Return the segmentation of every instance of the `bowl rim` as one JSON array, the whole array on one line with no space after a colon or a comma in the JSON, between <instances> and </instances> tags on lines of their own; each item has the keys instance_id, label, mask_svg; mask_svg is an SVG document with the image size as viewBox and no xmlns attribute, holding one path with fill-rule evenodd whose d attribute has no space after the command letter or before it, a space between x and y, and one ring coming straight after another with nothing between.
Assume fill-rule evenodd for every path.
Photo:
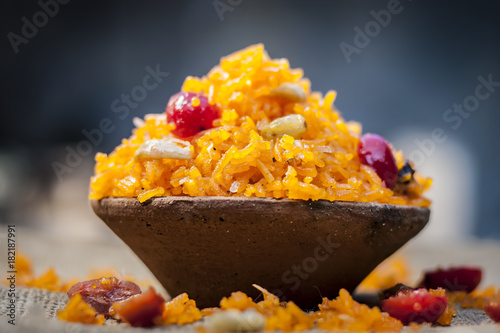
<instances>
[{"instance_id":1,"label":"bowl rim","mask_svg":"<svg viewBox=\"0 0 500 333\"><path fill-rule=\"evenodd\" d=\"M377 209L381 208L386 209L411 210L417 210L429 212L431 211L430 207L426 207L413 205L407 205L371 202L336 200L332 201L324 199L313 200L311 199L306 200L300 199L261 197L223 196L160 196L156 197L153 197L142 203L138 201L137 197L104 197L100 199L89 199L90 203L94 202L98 203L103 202L122 202L127 201L140 206L146 207L153 203L158 204L165 204L177 201L178 202L186 201L191 202L202 201L221 202L219 201L244 202L273 202L286 203L309 204L318 203L324 205L334 205L341 206L346 208L364 206L367 208Z\"/></svg>"}]
</instances>

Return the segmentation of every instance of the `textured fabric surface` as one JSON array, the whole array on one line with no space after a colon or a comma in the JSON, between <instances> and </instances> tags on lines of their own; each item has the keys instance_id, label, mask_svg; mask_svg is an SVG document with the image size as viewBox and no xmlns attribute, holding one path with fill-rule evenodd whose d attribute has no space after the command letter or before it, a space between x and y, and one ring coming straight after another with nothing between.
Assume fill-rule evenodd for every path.
<instances>
[{"instance_id":1,"label":"textured fabric surface","mask_svg":"<svg viewBox=\"0 0 500 333\"><path fill-rule=\"evenodd\" d=\"M76 324L64 322L57 319L56 314L58 310L64 307L68 300L67 293L55 292L34 288L17 288L16 317L16 326L7 323L8 319L7 315L8 311L6 307L9 300L7 296L8 289L2 286L0 289L0 332L10 331L15 332L62 332L66 333L121 332L154 332L158 331L167 332L194 332L195 329L193 325L173 327L163 327L152 329L148 329L132 328L125 324L118 324L113 320L107 320L103 326Z\"/></svg>"},{"instance_id":2,"label":"textured fabric surface","mask_svg":"<svg viewBox=\"0 0 500 333\"><path fill-rule=\"evenodd\" d=\"M16 317L16 326L14 327L7 323L7 305L8 299L7 295L8 289L4 287L0 287L0 317L2 320L0 327L2 331L6 330L14 332L68 332L66 333L102 332L196 332L196 325L162 327L151 329L131 328L124 324L118 324L112 320L106 321L104 326L97 326L67 323L59 321L56 316L56 311L64 307L68 299L65 293L55 292L33 288L17 288ZM487 332L496 332L500 331L500 325L493 325L491 321L482 311L471 309L458 309L457 314L452 323L456 330L472 329L472 332L479 330ZM441 328L436 328L433 330L438 330Z\"/></svg>"},{"instance_id":3,"label":"textured fabric surface","mask_svg":"<svg viewBox=\"0 0 500 333\"><path fill-rule=\"evenodd\" d=\"M38 332L43 333L56 332L73 333L134 332L138 333L143 332L196 332L196 325L162 327L151 329L131 328L124 324L117 324L112 320L106 321L105 326L97 326L67 323L56 320L56 314L57 310L63 307L67 301L67 297L65 293L53 292L33 288L33 289L18 288L16 327L8 324L6 316L7 288L0 286L0 317L2 320L0 327L2 332ZM500 325L486 324L491 322L482 311L474 310L459 310L457 316L453 321L451 328L432 328L431 331L484 332L496 332L500 331Z\"/></svg>"},{"instance_id":4,"label":"textured fabric surface","mask_svg":"<svg viewBox=\"0 0 500 333\"><path fill-rule=\"evenodd\" d=\"M121 273L136 276L137 278L150 280L153 285L166 296L165 292L147 269L124 244L117 240L104 244L74 242L70 241L41 236L29 230L20 230L17 234L22 246L22 251L33 259L35 274L39 274L49 267L53 267L65 279L76 277L83 278L94 267L113 267ZM56 312L64 306L68 300L66 294L37 289L16 288L16 326L8 325L7 308L9 300L6 287L0 285L0 332L62 332L66 333L149 332L196 332L196 325L162 327L151 329L131 328L124 324L119 324L109 319L104 326L73 324L59 321L56 317ZM483 286L493 285L500 286L500 263L495 258L500 257L500 243L472 242L434 244L423 244L417 240L404 247L400 253L407 257L416 280L424 269L434 268L440 265L444 267L453 264L463 264L476 265L484 268ZM500 325L493 325L483 311L471 309L458 309L457 314L452 323L452 327L444 328L437 327L421 329L422 332L500 332ZM0 262L1 272L6 272L5 259ZM0 234L0 244L5 244L5 234ZM412 332L407 327L403 331Z\"/></svg>"}]
</instances>

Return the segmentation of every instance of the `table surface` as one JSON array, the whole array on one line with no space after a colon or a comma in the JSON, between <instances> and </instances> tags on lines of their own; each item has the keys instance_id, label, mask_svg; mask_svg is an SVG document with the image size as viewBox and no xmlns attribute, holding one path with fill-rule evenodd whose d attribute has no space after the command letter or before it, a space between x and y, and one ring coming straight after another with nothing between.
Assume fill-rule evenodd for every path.
<instances>
[{"instance_id":1,"label":"table surface","mask_svg":"<svg viewBox=\"0 0 500 333\"><path fill-rule=\"evenodd\" d=\"M15 234L20 250L32 258L35 274L40 274L49 267L53 267L63 280L75 278L82 280L94 269L112 267L123 276L130 275L146 284L151 284L165 295L168 295L159 283L144 265L126 245L116 238L103 242L63 239L41 234L31 229L18 229ZM36 289L28 289L18 288L18 294L16 326L7 324L6 309L6 289L2 287L0 291L0 331L15 332L136 332L169 331L196 332L195 327L191 325L179 327L163 327L152 329L140 329L109 323L105 326L96 326L65 323L54 318L56 311L65 305L67 298L65 294ZM485 269L481 286L500 285L500 242L472 240L434 242L430 243L418 239L409 243L396 253L406 257L411 267L413 281L417 281L422 271L426 269L433 269L439 266L458 265L470 265L479 266ZM423 329L435 332L500 332L500 325L495 325L480 311L460 311L450 327L444 328L436 327ZM6 233L0 233L0 244L6 244ZM6 260L1 260L0 267L1 271L6 272Z\"/></svg>"}]
</instances>

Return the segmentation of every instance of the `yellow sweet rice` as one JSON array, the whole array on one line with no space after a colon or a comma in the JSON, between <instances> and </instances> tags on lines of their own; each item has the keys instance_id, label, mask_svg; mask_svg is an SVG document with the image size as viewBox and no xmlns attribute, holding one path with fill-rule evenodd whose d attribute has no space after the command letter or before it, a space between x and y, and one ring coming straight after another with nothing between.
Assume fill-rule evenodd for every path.
<instances>
[{"instance_id":1,"label":"yellow sweet rice","mask_svg":"<svg viewBox=\"0 0 500 333\"><path fill-rule=\"evenodd\" d=\"M50 267L40 274L34 274L32 260L28 256L21 252L18 252L16 256L17 278L16 285L20 287L35 288L61 292L66 292L75 284L83 280L97 279L106 276L113 276L123 280L131 281L143 288L145 288L151 285L151 281L144 279L138 279L130 275L124 275L114 268L94 268L89 272L85 278L79 278L63 279L56 271L54 267ZM3 282L0 282L0 286L2 284L7 285Z\"/></svg>"},{"instance_id":2,"label":"yellow sweet rice","mask_svg":"<svg viewBox=\"0 0 500 333\"><path fill-rule=\"evenodd\" d=\"M326 330L344 332L399 332L403 326L401 322L376 308L370 308L353 300L350 294L344 289L340 289L338 298L331 300L324 298L319 306L319 310L314 312L305 312L292 302L280 303L279 298L260 286L253 285L263 293L263 300L257 303L245 294L241 292L233 292L230 297L222 299L220 303L222 310L235 309L239 310L254 309L266 317L266 331L302 331L315 328ZM214 313L213 308L207 313Z\"/></svg>"},{"instance_id":3,"label":"yellow sweet rice","mask_svg":"<svg viewBox=\"0 0 500 333\"><path fill-rule=\"evenodd\" d=\"M376 293L389 288L399 283L402 283L409 286L411 285L415 285L415 281L411 281L411 273L410 266L406 258L398 253L397 254L388 258L373 270L357 287L356 291L362 293Z\"/></svg>"},{"instance_id":4,"label":"yellow sweet rice","mask_svg":"<svg viewBox=\"0 0 500 333\"><path fill-rule=\"evenodd\" d=\"M165 113L147 115L129 139L123 139L121 144L109 155L101 153L96 154L95 176L91 179L90 199L100 199L106 197L136 197L142 202L157 196L230 196L336 200L371 202L424 206L429 206L431 202L421 195L431 184L431 180L416 174L413 182L397 193L383 186L381 180L374 170L360 163L357 153L357 148L362 131L359 123L345 121L333 105L336 95L336 91L328 91L324 97L320 92L310 92L310 81L303 77L302 69L291 69L286 59L270 59L262 44L257 44L222 58L220 63L202 78L187 77L181 91L206 93L209 103L218 105L222 112L221 118L214 121L214 128L201 133L190 140L194 150L193 158L188 160L170 159L156 159L134 160L134 154L141 144L150 139L173 138L171 132L176 126L167 123ZM265 140L260 134L261 129L275 119L291 114L300 114L306 119L307 130L299 140L287 135L271 140ZM284 83L296 83L304 89L308 98L302 102L292 102L274 96L272 91ZM398 150L395 155L399 168L403 165L405 158Z\"/></svg>"},{"instance_id":5,"label":"yellow sweet rice","mask_svg":"<svg viewBox=\"0 0 500 333\"><path fill-rule=\"evenodd\" d=\"M451 304L459 305L463 308L473 308L483 310L487 306L491 304L500 304L500 286L491 286L481 289L477 289L469 293L462 291L448 292L447 296L449 299Z\"/></svg>"},{"instance_id":6,"label":"yellow sweet rice","mask_svg":"<svg viewBox=\"0 0 500 333\"><path fill-rule=\"evenodd\" d=\"M104 315L98 315L96 311L88 304L82 300L82 296L79 293L72 297L65 307L57 312L57 316L60 320L65 321L76 323L90 324L97 325L103 325L105 321Z\"/></svg>"}]
</instances>

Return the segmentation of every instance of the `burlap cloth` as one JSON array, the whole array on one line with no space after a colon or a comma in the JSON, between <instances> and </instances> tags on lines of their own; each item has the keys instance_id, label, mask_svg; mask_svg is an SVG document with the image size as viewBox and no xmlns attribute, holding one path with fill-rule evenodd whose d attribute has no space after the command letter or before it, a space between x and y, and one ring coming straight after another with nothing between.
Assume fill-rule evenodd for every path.
<instances>
[{"instance_id":1,"label":"burlap cloth","mask_svg":"<svg viewBox=\"0 0 500 333\"><path fill-rule=\"evenodd\" d=\"M141 261L124 245L115 239L104 243L93 243L68 241L42 236L28 229L17 232L23 251L33 258L35 273L39 273L52 265L63 278L78 277L85 277L92 267L115 267L120 273L133 275L140 279L148 279L150 283L167 295ZM64 306L68 300L66 294L37 289L17 288L16 317L16 326L8 324L7 307L9 300L6 287L0 287L0 332L65 332L69 333L100 332L196 332L196 325L160 327L151 329L132 328L124 324L118 324L110 319L104 326L96 326L61 322L56 317L56 312ZM433 244L411 243L404 247L400 252L408 258L417 279L423 269L454 264L471 264L485 268L482 286L493 285L500 286L500 244L492 242L467 241L458 243ZM439 327L425 328L421 331L443 332L491 332L500 333L500 325L493 324L483 311L468 309L458 309L458 314L454 319L451 327L443 328ZM0 264L2 272L6 272L5 259ZM5 234L0 234L0 244L5 244ZM404 331L412 331L405 327Z\"/></svg>"}]
</instances>

